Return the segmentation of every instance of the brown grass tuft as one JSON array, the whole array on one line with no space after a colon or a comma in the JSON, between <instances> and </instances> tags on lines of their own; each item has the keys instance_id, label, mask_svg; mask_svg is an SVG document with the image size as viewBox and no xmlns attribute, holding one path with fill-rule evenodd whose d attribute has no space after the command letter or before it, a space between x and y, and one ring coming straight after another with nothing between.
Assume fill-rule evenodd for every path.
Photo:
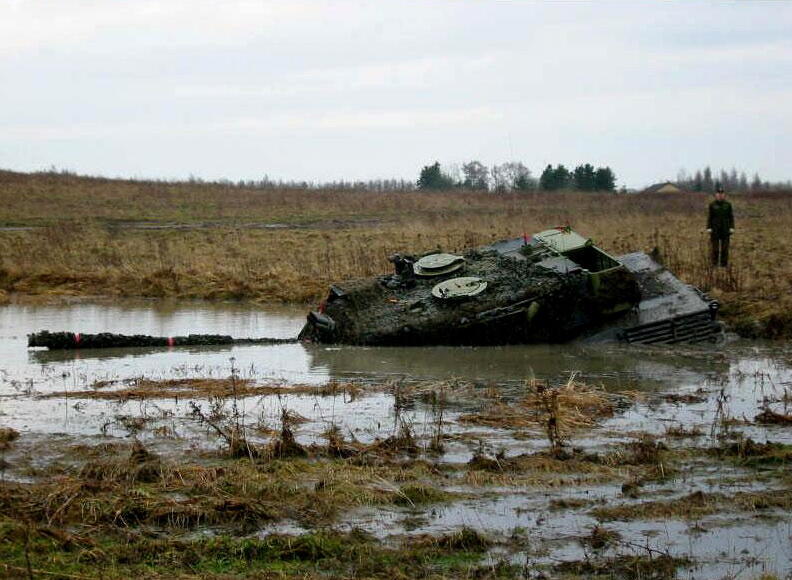
<instances>
[{"instance_id":1,"label":"brown grass tuft","mask_svg":"<svg viewBox=\"0 0 792 580\"><path fill-rule=\"evenodd\" d=\"M601 419L612 416L615 407L611 397L603 389L578 381L573 374L566 382L556 387L550 387L546 383L534 379L526 383L526 395L516 406L496 399L481 412L463 415L458 418L459 423L507 428L528 428L545 429L549 418L554 418L556 422L555 426L562 438L579 429L589 428Z\"/></svg>"}]
</instances>

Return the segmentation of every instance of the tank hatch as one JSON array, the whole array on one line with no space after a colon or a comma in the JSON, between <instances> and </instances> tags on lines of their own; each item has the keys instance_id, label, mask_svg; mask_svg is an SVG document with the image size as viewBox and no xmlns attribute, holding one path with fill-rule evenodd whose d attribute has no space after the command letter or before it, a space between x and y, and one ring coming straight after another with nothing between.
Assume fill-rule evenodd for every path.
<instances>
[{"instance_id":1,"label":"tank hatch","mask_svg":"<svg viewBox=\"0 0 792 580\"><path fill-rule=\"evenodd\" d=\"M568 252L592 245L591 239L582 236L568 228L558 228L543 231L532 236L559 254L565 254Z\"/></svg>"},{"instance_id":2,"label":"tank hatch","mask_svg":"<svg viewBox=\"0 0 792 580\"><path fill-rule=\"evenodd\" d=\"M461 268L465 261L464 257L456 255L444 253L438 253L425 256L416 261L412 268L417 276L439 276L453 272Z\"/></svg>"},{"instance_id":3,"label":"tank hatch","mask_svg":"<svg viewBox=\"0 0 792 580\"><path fill-rule=\"evenodd\" d=\"M487 286L487 282L477 277L458 277L440 282L432 288L432 295L437 298L442 299L458 299L476 296L485 290Z\"/></svg>"}]
</instances>

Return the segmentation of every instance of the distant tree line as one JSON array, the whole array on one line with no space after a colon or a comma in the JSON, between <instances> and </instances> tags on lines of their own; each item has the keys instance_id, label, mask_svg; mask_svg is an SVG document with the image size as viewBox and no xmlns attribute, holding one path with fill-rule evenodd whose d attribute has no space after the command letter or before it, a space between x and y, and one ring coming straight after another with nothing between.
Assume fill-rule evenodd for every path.
<instances>
[{"instance_id":1,"label":"distant tree line","mask_svg":"<svg viewBox=\"0 0 792 580\"><path fill-rule=\"evenodd\" d=\"M518 161L507 162L489 167L475 160L463 164L459 167L443 168L439 162L422 167L416 186L421 190L447 190L456 189L476 191L491 191L495 193L568 190L591 191L615 191L616 176L610 167L595 168L589 163L583 164L570 171L560 164L556 168L549 164L538 179L534 177L528 167Z\"/></svg>"},{"instance_id":2,"label":"distant tree line","mask_svg":"<svg viewBox=\"0 0 792 580\"><path fill-rule=\"evenodd\" d=\"M567 170L561 163L556 168L549 164L543 172L539 180L539 185L542 190L549 191L568 189L583 191L614 191L616 186L616 176L610 167L600 167L595 169L591 164L587 163L578 166L572 171Z\"/></svg>"},{"instance_id":3,"label":"distant tree line","mask_svg":"<svg viewBox=\"0 0 792 580\"><path fill-rule=\"evenodd\" d=\"M417 181L417 187L421 190L449 190L453 189L475 191L492 191L500 193L515 191L531 191L537 189L539 183L532 175L530 171L523 163L518 161L499 164L488 167L478 161L471 161L460 166L452 166L448 168L442 168L439 162L423 167Z\"/></svg>"},{"instance_id":4,"label":"distant tree line","mask_svg":"<svg viewBox=\"0 0 792 580\"><path fill-rule=\"evenodd\" d=\"M415 191L416 187L415 181L395 178L387 179L314 181L273 179L266 175L259 179L242 179L238 180L222 179L207 179L192 175L186 178L165 179L139 178L114 178L91 175L83 175L68 169L60 169L53 166L45 170L32 172L29 174L62 179L80 179L107 182L115 182L119 181L133 183L158 184L180 184L184 183L196 186L222 186L228 188L236 188L270 190L305 190L328 191L351 191L398 192ZM4 174L13 175L26 175L25 173L0 170L0 179Z\"/></svg>"},{"instance_id":5,"label":"distant tree line","mask_svg":"<svg viewBox=\"0 0 792 580\"><path fill-rule=\"evenodd\" d=\"M291 189L327 191L361 191L384 192L401 192L414 191L416 187L415 182L409 180L392 178L393 179L345 180L319 181L296 181L272 180L266 176L261 180L239 182L238 185L255 188L266 189Z\"/></svg>"},{"instance_id":6,"label":"distant tree line","mask_svg":"<svg viewBox=\"0 0 792 580\"><path fill-rule=\"evenodd\" d=\"M745 171L738 172L735 167L728 171L721 169L717 173L708 166L703 169L697 170L692 175L683 169L678 172L677 179L678 186L689 191L702 192L714 192L719 186L727 191L748 192L775 189L788 189L792 187L792 182L774 182L764 181L757 172L749 179Z\"/></svg>"},{"instance_id":7,"label":"distant tree line","mask_svg":"<svg viewBox=\"0 0 792 580\"><path fill-rule=\"evenodd\" d=\"M609 166L595 168L589 163L579 165L572 171L561 165L548 165L537 179L523 163L518 161L507 162L489 167L478 161L472 161L459 165L441 166L439 162L423 167L417 181L393 178L388 179L314 181L273 179L266 175L259 179L237 180L221 179L209 180L191 175L186 179L111 178L102 176L82 175L67 169L50 168L28 174L0 169L0 179L5 180L13 176L36 175L60 179L85 179L99 181L121 181L139 183L177 184L184 183L196 186L221 186L230 188L277 190L404 192L419 190L457 190L503 192L556 191L561 190L596 191L615 191L616 176ZM792 191L792 180L771 182L763 180L757 172L749 179L746 173L735 169L714 171L708 166L691 174L683 169L678 172L676 184L687 191L713 192L719 185L728 191L746 192L753 191Z\"/></svg>"},{"instance_id":8,"label":"distant tree line","mask_svg":"<svg viewBox=\"0 0 792 580\"><path fill-rule=\"evenodd\" d=\"M327 191L360 191L383 192L400 192L415 191L416 187L415 182L403 179L338 180L326 181L317 181L272 179L267 176L257 180L243 180L233 181L225 179L215 180L206 180L191 176L185 182L196 185L224 185L228 187L235 187L251 189L274 190L304 190ZM181 182L181 179L174 182Z\"/></svg>"}]
</instances>

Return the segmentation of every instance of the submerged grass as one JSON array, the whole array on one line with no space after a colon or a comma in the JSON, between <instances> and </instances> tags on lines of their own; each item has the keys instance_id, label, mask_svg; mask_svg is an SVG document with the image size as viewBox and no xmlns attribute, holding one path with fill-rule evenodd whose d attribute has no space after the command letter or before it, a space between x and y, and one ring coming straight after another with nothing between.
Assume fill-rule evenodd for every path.
<instances>
[{"instance_id":1,"label":"submerged grass","mask_svg":"<svg viewBox=\"0 0 792 580\"><path fill-rule=\"evenodd\" d=\"M592 486L610 483L652 479L656 477L656 467L652 464L621 464L612 462L610 455L602 456L572 451L559 454L549 451L511 456L501 453L491 456L476 453L466 465L467 470L463 477L465 483L473 487L494 486L498 487L542 489Z\"/></svg>"},{"instance_id":2,"label":"submerged grass","mask_svg":"<svg viewBox=\"0 0 792 580\"><path fill-rule=\"evenodd\" d=\"M728 510L735 510L749 512L776 509L786 512L792 508L792 489L751 492L739 492L729 495L721 493L707 493L698 491L683 497L664 501L647 501L636 503L598 507L591 510L590 514L602 521L614 521L680 519L692 520Z\"/></svg>"},{"instance_id":3,"label":"submerged grass","mask_svg":"<svg viewBox=\"0 0 792 580\"><path fill-rule=\"evenodd\" d=\"M273 534L262 537L237 538L224 535L204 538L162 538L136 534L112 533L91 538L74 534L53 533L46 527L26 528L0 518L0 575L5 571L8 577L22 577L34 569L36 574L66 578L127 578L135 576L149 578L183 577L196 578L235 578L244 577L267 578L291 577L306 578L335 577L386 578L479 578L494 577L478 563L490 542L478 533L469 529L438 537L411 540L394 547L385 546L363 532L316 531L298 536Z\"/></svg>"},{"instance_id":4,"label":"submerged grass","mask_svg":"<svg viewBox=\"0 0 792 580\"><path fill-rule=\"evenodd\" d=\"M332 522L339 513L359 506L421 504L451 501L460 496L429 484L433 476L431 466L422 462L383 461L374 466L313 453L300 458L270 458L259 460L217 457L208 463L168 460L160 458L136 442L129 446L74 447L68 452L73 461L67 467L54 467L47 477L35 483L6 483L0 490L0 512L20 520L40 524L68 526L78 521L81 525L154 526L185 530L208 525L219 525L242 530L285 519L312 525Z\"/></svg>"},{"instance_id":5,"label":"submerged grass","mask_svg":"<svg viewBox=\"0 0 792 580\"><path fill-rule=\"evenodd\" d=\"M213 397L222 398L279 395L339 395L356 396L361 390L361 384L349 382L331 382L322 386L293 384L283 385L260 385L249 379L235 378L200 378L166 379L157 380L138 377L121 381L100 381L93 384L91 390L73 391L69 393L69 397L118 401L154 399L166 399L196 397L200 398ZM61 398L61 393L54 392L39 395L39 398Z\"/></svg>"},{"instance_id":6,"label":"submerged grass","mask_svg":"<svg viewBox=\"0 0 792 580\"><path fill-rule=\"evenodd\" d=\"M624 555L607 558L588 558L581 561L567 562L556 565L554 569L558 573L562 573L565 580L581 579L602 578L612 580L671 580L677 578L679 569L690 565L691 561L687 558L673 557L666 554L656 554L650 553L643 555Z\"/></svg>"},{"instance_id":7,"label":"submerged grass","mask_svg":"<svg viewBox=\"0 0 792 580\"><path fill-rule=\"evenodd\" d=\"M711 449L710 453L717 457L730 459L739 465L761 468L777 467L783 469L792 462L792 445L771 442L759 443L748 437L739 436L733 439L725 439L717 446Z\"/></svg>"},{"instance_id":8,"label":"submerged grass","mask_svg":"<svg viewBox=\"0 0 792 580\"><path fill-rule=\"evenodd\" d=\"M537 427L544 429L550 414L554 415L560 433L567 435L576 430L590 427L603 418L612 416L615 407L614 398L621 395L612 395L597 387L578 380L573 374L565 383L557 386L549 386L544 381L531 380L525 384L525 395L516 403L496 398L486 407L479 412L462 415L458 420L462 423L492 427L515 428ZM552 409L548 409L548 401L551 397L553 401Z\"/></svg>"},{"instance_id":9,"label":"submerged grass","mask_svg":"<svg viewBox=\"0 0 792 580\"><path fill-rule=\"evenodd\" d=\"M376 465L337 458L317 448L304 457L254 459L211 456L198 460L160 458L136 441L131 444L112 443L98 446L74 445L65 451L70 461L39 472L36 482L5 482L0 487L0 577L37 576L124 578L137 575L145 577L274 577L314 577L330 575L340 577L489 577L476 562L492 543L479 532L466 528L441 536L420 536L400 545L384 545L362 532L339 533L328 527L349 510L364 506L417 507L452 501L464 496L443 490L432 466L423 461L399 461L386 454ZM286 521L317 530L297 535L249 535L271 524ZM207 529L218 530L220 535L205 535Z\"/></svg>"},{"instance_id":10,"label":"submerged grass","mask_svg":"<svg viewBox=\"0 0 792 580\"><path fill-rule=\"evenodd\" d=\"M684 280L710 292L724 304L723 315L745 336L792 337L792 299L789 292L792 274L785 250L790 243L788 192L734 196L738 229L733 241L733 265L725 271L711 268L708 261L708 239L702 234L708 198L698 195L621 195L585 193L535 193L524 195L497 195L478 193L388 193L261 190L212 184L170 184L88 179L48 174L28 175L3 173L0 178L0 223L43 227L33 230L0 232L0 301L8 300L7 294L139 296L301 302L318 300L332 281L375 275L391 270L386 256L396 251L418 253L439 249L456 251L569 223L613 254L656 249L669 268ZM120 222L145 221L156 225L191 224L191 229L129 229ZM291 228L267 229L250 225L276 222L293 224Z\"/></svg>"}]
</instances>

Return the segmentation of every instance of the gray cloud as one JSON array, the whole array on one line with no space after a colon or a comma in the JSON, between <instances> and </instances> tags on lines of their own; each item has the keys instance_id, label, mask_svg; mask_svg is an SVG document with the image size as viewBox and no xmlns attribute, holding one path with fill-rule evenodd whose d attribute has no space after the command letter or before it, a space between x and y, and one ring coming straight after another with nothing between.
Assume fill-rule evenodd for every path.
<instances>
[{"instance_id":1,"label":"gray cloud","mask_svg":"<svg viewBox=\"0 0 792 580\"><path fill-rule=\"evenodd\" d=\"M154 1L112 2L62 0L36 3L0 0L0 167L38 169L52 164L88 173L166 177L193 175L236 178L276 177L314 180L397 176L413 179L422 165L437 159L450 164L476 158L488 163L518 158L538 172L546 163L589 161L613 166L623 183L634 186L673 176L680 167L694 168L707 164L757 170L770 179L789 179L792 79L792 5L784 2L503 2L403 1L351 2Z\"/></svg>"}]
</instances>

